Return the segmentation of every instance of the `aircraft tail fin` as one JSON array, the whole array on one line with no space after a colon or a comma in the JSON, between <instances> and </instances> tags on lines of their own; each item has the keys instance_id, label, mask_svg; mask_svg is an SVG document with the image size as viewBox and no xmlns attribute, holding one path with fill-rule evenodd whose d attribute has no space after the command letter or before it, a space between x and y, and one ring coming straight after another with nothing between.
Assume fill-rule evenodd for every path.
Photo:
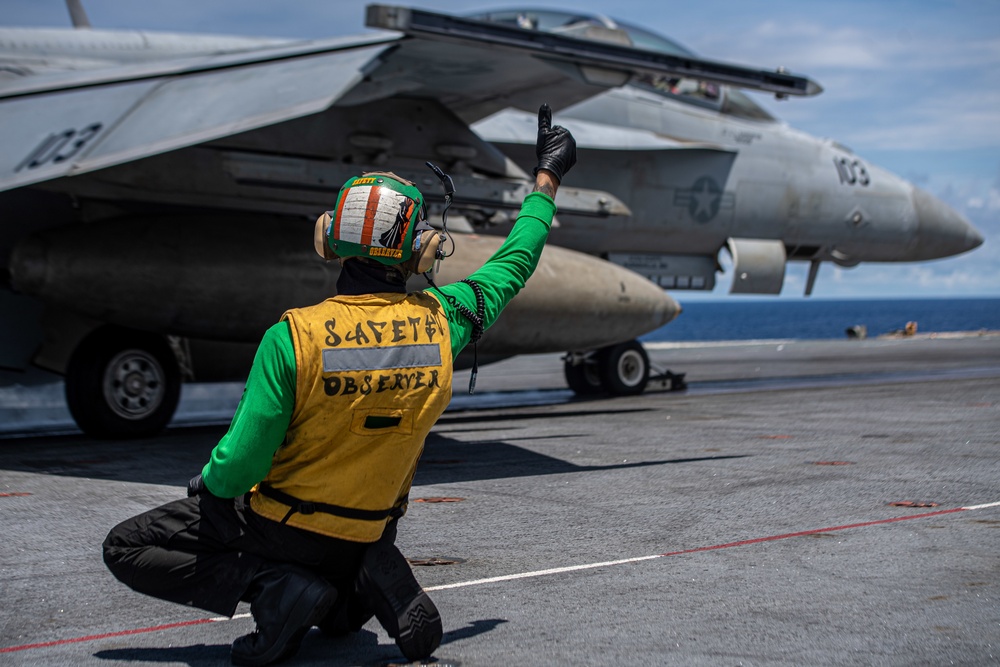
<instances>
[{"instance_id":1,"label":"aircraft tail fin","mask_svg":"<svg viewBox=\"0 0 1000 667\"><path fill-rule=\"evenodd\" d=\"M81 0L66 0L67 5L74 28L81 29L89 29L92 27L88 17L83 7Z\"/></svg>"}]
</instances>

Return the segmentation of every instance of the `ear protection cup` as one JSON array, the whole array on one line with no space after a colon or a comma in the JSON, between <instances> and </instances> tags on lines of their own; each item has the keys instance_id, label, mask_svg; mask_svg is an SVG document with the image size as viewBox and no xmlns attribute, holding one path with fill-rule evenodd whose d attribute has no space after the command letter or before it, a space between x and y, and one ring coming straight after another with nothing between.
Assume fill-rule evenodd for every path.
<instances>
[{"instance_id":1,"label":"ear protection cup","mask_svg":"<svg viewBox=\"0 0 1000 667\"><path fill-rule=\"evenodd\" d=\"M444 258L444 251L442 244L445 238L444 234L436 230L428 230L421 233L418 239L418 246L414 251L414 255L408 263L410 268L415 269L413 273L424 273L428 271L432 268L435 261Z\"/></svg>"},{"instance_id":2,"label":"ear protection cup","mask_svg":"<svg viewBox=\"0 0 1000 667\"><path fill-rule=\"evenodd\" d=\"M317 253L326 260L331 260L336 258L337 256L330 247L328 238L330 226L333 221L328 211L317 219L314 230L314 247Z\"/></svg>"}]
</instances>

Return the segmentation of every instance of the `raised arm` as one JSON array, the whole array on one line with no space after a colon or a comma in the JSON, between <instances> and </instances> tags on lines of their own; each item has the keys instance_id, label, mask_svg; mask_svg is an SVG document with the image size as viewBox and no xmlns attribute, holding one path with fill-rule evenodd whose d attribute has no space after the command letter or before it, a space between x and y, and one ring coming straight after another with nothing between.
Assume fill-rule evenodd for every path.
<instances>
[{"instance_id":1,"label":"raised arm","mask_svg":"<svg viewBox=\"0 0 1000 667\"><path fill-rule=\"evenodd\" d=\"M546 240L556 208L554 198L563 177L576 162L576 147L574 138L565 128L551 125L551 111L547 104L540 107L536 148L538 164L535 170L535 185L532 193L526 197L513 229L504 243L481 268L468 277L481 287L485 303L484 316L484 328L488 328L524 285L535 269ZM445 295L441 300L449 319L453 355L457 355L469 342L473 325L449 303L448 296L475 313L477 303L472 286L462 282L441 286L438 296ZM438 290L429 290L433 295Z\"/></svg>"}]
</instances>

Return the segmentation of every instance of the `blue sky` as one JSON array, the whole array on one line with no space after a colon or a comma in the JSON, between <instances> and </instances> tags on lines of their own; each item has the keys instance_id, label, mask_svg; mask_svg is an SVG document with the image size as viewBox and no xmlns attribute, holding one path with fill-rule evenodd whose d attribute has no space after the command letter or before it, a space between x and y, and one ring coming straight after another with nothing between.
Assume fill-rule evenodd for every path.
<instances>
[{"instance_id":1,"label":"blue sky","mask_svg":"<svg viewBox=\"0 0 1000 667\"><path fill-rule=\"evenodd\" d=\"M535 3L425 0L411 4L427 9L457 13L514 6L540 6L608 14L669 36L708 58L770 68L781 66L819 81L826 89L819 97L778 102L768 97L756 96L764 106L791 125L814 135L835 138L863 157L906 178L950 204L979 228L987 241L979 249L957 258L917 264L867 264L850 270L823 265L814 293L815 297L1000 296L1000 2L993 0L910 1L896 0L767 0L672 2L645 0L550 0ZM83 0L94 27L308 38L363 33L364 3L317 0ZM4 0L0 21L8 25L69 26L68 14L63 0ZM791 264L782 296L798 297L802 292L807 267ZM724 294L730 280L723 275L714 296Z\"/></svg>"}]
</instances>

